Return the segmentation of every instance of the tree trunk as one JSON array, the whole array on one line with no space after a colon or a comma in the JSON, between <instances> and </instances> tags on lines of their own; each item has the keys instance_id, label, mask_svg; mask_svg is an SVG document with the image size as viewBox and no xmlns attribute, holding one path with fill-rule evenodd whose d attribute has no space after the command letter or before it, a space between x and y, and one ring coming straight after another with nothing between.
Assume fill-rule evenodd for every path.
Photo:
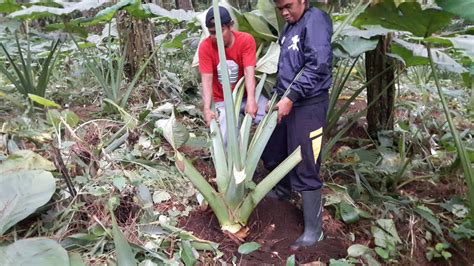
<instances>
[{"instance_id":1,"label":"tree trunk","mask_svg":"<svg viewBox=\"0 0 474 266\"><path fill-rule=\"evenodd\" d=\"M153 52L155 48L154 45L154 37L153 24L147 19L135 19L124 11L121 11L117 17L117 28L122 49L125 51L125 69L126 77L130 80L132 80L142 64L146 61ZM157 79L159 74L158 64L152 60L148 65L144 72L142 73L142 77L149 76Z\"/></svg>"},{"instance_id":2,"label":"tree trunk","mask_svg":"<svg viewBox=\"0 0 474 266\"><path fill-rule=\"evenodd\" d=\"M395 89L394 78L393 60L387 57L386 54L388 51L391 39L389 35L388 37L380 37L378 44L375 50L367 52L365 56L366 76L367 82L384 71L386 72L381 75L369 84L367 88L367 99L368 105L374 102L372 106L368 108L367 117L369 135L375 138L377 137L377 132L384 130L393 130L394 124L393 116ZM388 67L393 69L385 71Z\"/></svg>"},{"instance_id":3,"label":"tree trunk","mask_svg":"<svg viewBox=\"0 0 474 266\"><path fill-rule=\"evenodd\" d=\"M182 9L187 11L189 10L193 10L193 5L191 1L192 0L176 0L176 8L178 9Z\"/></svg>"}]
</instances>

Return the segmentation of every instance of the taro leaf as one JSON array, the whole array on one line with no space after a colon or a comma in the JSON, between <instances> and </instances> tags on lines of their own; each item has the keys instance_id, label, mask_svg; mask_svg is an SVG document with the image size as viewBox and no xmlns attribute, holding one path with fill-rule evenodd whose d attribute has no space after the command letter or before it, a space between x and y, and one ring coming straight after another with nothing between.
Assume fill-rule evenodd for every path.
<instances>
[{"instance_id":1,"label":"taro leaf","mask_svg":"<svg viewBox=\"0 0 474 266\"><path fill-rule=\"evenodd\" d=\"M249 243L245 243L239 246L238 251L239 253L244 255L249 254L259 249L262 246L258 243L254 242L247 242Z\"/></svg>"},{"instance_id":2,"label":"taro leaf","mask_svg":"<svg viewBox=\"0 0 474 266\"><path fill-rule=\"evenodd\" d=\"M183 240L181 243L181 249L180 256L186 266L190 265L194 265L197 263L197 259L195 253L196 252L191 245L190 241L188 240Z\"/></svg>"},{"instance_id":3,"label":"taro leaf","mask_svg":"<svg viewBox=\"0 0 474 266\"><path fill-rule=\"evenodd\" d=\"M440 206L449 211L459 218L465 218L467 215L469 210L468 210L467 206L465 206L464 202L459 197L455 197L441 204L442 205Z\"/></svg>"},{"instance_id":4,"label":"taro leaf","mask_svg":"<svg viewBox=\"0 0 474 266\"><path fill-rule=\"evenodd\" d=\"M470 0L436 0L437 5L444 9L445 10L461 17L472 22L474 22L474 1Z\"/></svg>"},{"instance_id":5,"label":"taro leaf","mask_svg":"<svg viewBox=\"0 0 474 266\"><path fill-rule=\"evenodd\" d=\"M410 43L400 39L394 39L394 43L392 45L392 54L395 54L399 56L398 59L401 57L407 66L424 65L429 63L428 58L427 50L423 45L419 44ZM450 72L457 73L462 73L468 71L464 68L452 58L438 49L432 49L433 60L439 69Z\"/></svg>"},{"instance_id":6,"label":"taro leaf","mask_svg":"<svg viewBox=\"0 0 474 266\"><path fill-rule=\"evenodd\" d=\"M286 266L294 266L296 265L295 256L294 254L292 255L291 256L287 258L286 262Z\"/></svg>"},{"instance_id":7,"label":"taro leaf","mask_svg":"<svg viewBox=\"0 0 474 266\"><path fill-rule=\"evenodd\" d=\"M393 220L389 219L378 219L376 222L378 226L372 226L371 231L374 238L375 245L379 247L386 248L394 247L398 243L403 243L399 237Z\"/></svg>"},{"instance_id":8,"label":"taro leaf","mask_svg":"<svg viewBox=\"0 0 474 266\"><path fill-rule=\"evenodd\" d=\"M39 207L47 203L55 191L55 181L53 175L49 172L42 170L21 170L9 173L2 172L0 176L0 208L1 212L0 221L0 236L11 227L31 214Z\"/></svg>"},{"instance_id":9,"label":"taro leaf","mask_svg":"<svg viewBox=\"0 0 474 266\"><path fill-rule=\"evenodd\" d=\"M85 266L85 264L82 259L80 254L76 252L69 252L69 262L70 262L69 266Z\"/></svg>"},{"instance_id":10,"label":"taro leaf","mask_svg":"<svg viewBox=\"0 0 474 266\"><path fill-rule=\"evenodd\" d=\"M390 255L388 251L386 249L379 247L375 247L375 249L374 249L377 254L384 259L388 259Z\"/></svg>"},{"instance_id":11,"label":"taro leaf","mask_svg":"<svg viewBox=\"0 0 474 266\"><path fill-rule=\"evenodd\" d=\"M231 8L232 12L232 13L235 17L236 24L238 25L238 30L241 31L246 32L250 34L255 38L268 39L264 36L261 36L252 26L249 22L244 15L234 8Z\"/></svg>"},{"instance_id":12,"label":"taro leaf","mask_svg":"<svg viewBox=\"0 0 474 266\"><path fill-rule=\"evenodd\" d=\"M39 5L33 5L24 9L11 13L8 17L19 19L29 19L31 20L40 18L56 16L67 15L71 14L76 11L85 11L97 8L110 1L104 0L86 0L78 2L75 3L61 2L64 7L65 8L51 7Z\"/></svg>"},{"instance_id":13,"label":"taro leaf","mask_svg":"<svg viewBox=\"0 0 474 266\"><path fill-rule=\"evenodd\" d=\"M1 265L4 266L31 265L40 266L63 265L70 265L69 257L65 249L55 241L47 238L31 238L19 240L7 246L0 247L0 251Z\"/></svg>"},{"instance_id":14,"label":"taro leaf","mask_svg":"<svg viewBox=\"0 0 474 266\"><path fill-rule=\"evenodd\" d=\"M182 146L189 138L189 133L185 126L180 123L176 121L175 115L173 110L171 117L168 119L162 119L157 121L155 125L158 128L162 130L163 137L172 145L172 147L176 149Z\"/></svg>"},{"instance_id":15,"label":"taro leaf","mask_svg":"<svg viewBox=\"0 0 474 266\"><path fill-rule=\"evenodd\" d=\"M339 260L334 259L330 259L329 264L329 266L352 266L356 264L351 263L346 259L337 259Z\"/></svg>"},{"instance_id":16,"label":"taro leaf","mask_svg":"<svg viewBox=\"0 0 474 266\"><path fill-rule=\"evenodd\" d=\"M51 171L56 169L53 163L39 155L30 150L20 150L11 154L0 166L0 173L12 173L16 172L20 170L46 170Z\"/></svg>"},{"instance_id":17,"label":"taro leaf","mask_svg":"<svg viewBox=\"0 0 474 266\"><path fill-rule=\"evenodd\" d=\"M62 107L53 101L42 97L37 95L32 94L28 94L28 96L32 101L44 106L45 107L59 108Z\"/></svg>"},{"instance_id":18,"label":"taro leaf","mask_svg":"<svg viewBox=\"0 0 474 266\"><path fill-rule=\"evenodd\" d=\"M278 37L273 34L270 29L268 25L269 25L258 13L254 12L247 12L249 13L244 13L244 16L252 27L254 31L258 33L263 39L268 40L276 40Z\"/></svg>"},{"instance_id":19,"label":"taro leaf","mask_svg":"<svg viewBox=\"0 0 474 266\"><path fill-rule=\"evenodd\" d=\"M393 0L386 0L368 8L361 14L357 17L353 25L359 27L363 25L380 25L386 28L410 32L419 37L427 37L449 25L452 15L442 10L432 8L422 9L420 4L416 2L403 2L397 7Z\"/></svg>"},{"instance_id":20,"label":"taro leaf","mask_svg":"<svg viewBox=\"0 0 474 266\"><path fill-rule=\"evenodd\" d=\"M414 55L413 51L410 50L401 45L394 42L392 42L391 49L391 53L386 54L404 63L406 67L412 66L427 65L429 62L428 58Z\"/></svg>"},{"instance_id":21,"label":"taro leaf","mask_svg":"<svg viewBox=\"0 0 474 266\"><path fill-rule=\"evenodd\" d=\"M21 5L16 3L16 1L14 0L5 0L0 3L0 13L4 13L8 14L21 9ZM2 23L4 23L3 21Z\"/></svg>"},{"instance_id":22,"label":"taro leaf","mask_svg":"<svg viewBox=\"0 0 474 266\"><path fill-rule=\"evenodd\" d=\"M271 42L269 47L265 55L259 59L257 63L256 70L257 71L268 74L273 74L277 72L278 66L278 61L280 53L280 47L277 43L273 42Z\"/></svg>"},{"instance_id":23,"label":"taro leaf","mask_svg":"<svg viewBox=\"0 0 474 266\"><path fill-rule=\"evenodd\" d=\"M177 9L167 10L155 4L143 4L142 6L145 11L150 14L156 16L161 17L165 17L171 19L173 19L179 21L191 21L196 15L196 13L192 11L186 11L182 9Z\"/></svg>"},{"instance_id":24,"label":"taro leaf","mask_svg":"<svg viewBox=\"0 0 474 266\"><path fill-rule=\"evenodd\" d=\"M441 226L438 219L435 217L431 209L423 205L419 205L413 210L433 226L432 229L435 233L442 237L443 235L442 231Z\"/></svg>"},{"instance_id":25,"label":"taro leaf","mask_svg":"<svg viewBox=\"0 0 474 266\"><path fill-rule=\"evenodd\" d=\"M170 200L171 199L171 195L168 192L164 191L155 191L153 194L153 202L156 204L166 201Z\"/></svg>"},{"instance_id":26,"label":"taro leaf","mask_svg":"<svg viewBox=\"0 0 474 266\"><path fill-rule=\"evenodd\" d=\"M263 19L265 19L278 33L279 35L281 28L282 30L283 25L284 24L280 23L281 19L279 21L279 15L276 11L275 5L274 5L272 0L258 0L257 5L257 7L261 14Z\"/></svg>"},{"instance_id":27,"label":"taro leaf","mask_svg":"<svg viewBox=\"0 0 474 266\"><path fill-rule=\"evenodd\" d=\"M376 47L378 43L378 39L372 39L370 40L362 38L355 36L348 36L350 37L346 37L342 40L336 42L336 46L342 48L343 51L351 57L356 57L368 51L374 50ZM344 57L344 55L340 56L338 57Z\"/></svg>"},{"instance_id":28,"label":"taro leaf","mask_svg":"<svg viewBox=\"0 0 474 266\"><path fill-rule=\"evenodd\" d=\"M389 33L394 32L394 30L385 28L379 25L367 25L362 28L364 29L359 29L355 27L351 26L347 25L349 26L345 26L341 33L341 35L345 36L349 36L360 37L366 39L371 39L372 37L379 36L385 36Z\"/></svg>"},{"instance_id":29,"label":"taro leaf","mask_svg":"<svg viewBox=\"0 0 474 266\"><path fill-rule=\"evenodd\" d=\"M459 36L449 38L445 38L448 40L452 43L453 47L457 49L460 49L463 54L463 55L469 57L473 62L474 60L474 36L470 35L457 35Z\"/></svg>"},{"instance_id":30,"label":"taro leaf","mask_svg":"<svg viewBox=\"0 0 474 266\"><path fill-rule=\"evenodd\" d=\"M117 11L124 9L128 12L133 16L142 19L152 17L161 17L170 19L178 21L190 21L195 17L196 13L179 9L180 10L173 10L175 9L169 11L157 5L151 3L145 4L140 4L134 0L122 0L116 4L105 9L99 12L94 18L89 20L85 20L86 23L83 25L92 25L103 22L110 21L114 16Z\"/></svg>"},{"instance_id":31,"label":"taro leaf","mask_svg":"<svg viewBox=\"0 0 474 266\"><path fill-rule=\"evenodd\" d=\"M112 221L112 234L116 253L117 265L124 266L136 266L135 256L132 251L132 249L130 245L119 228L114 214L112 210L113 210L111 201L109 199L109 210L111 215Z\"/></svg>"},{"instance_id":32,"label":"taro leaf","mask_svg":"<svg viewBox=\"0 0 474 266\"><path fill-rule=\"evenodd\" d=\"M357 222L360 218L357 209L353 206L352 205L345 202L341 202L339 206L340 206L340 210L341 216L344 222L348 224Z\"/></svg>"},{"instance_id":33,"label":"taro leaf","mask_svg":"<svg viewBox=\"0 0 474 266\"><path fill-rule=\"evenodd\" d=\"M74 127L79 123L80 119L73 111L67 110L63 110L61 113L64 118L65 121L69 126Z\"/></svg>"},{"instance_id":34,"label":"taro leaf","mask_svg":"<svg viewBox=\"0 0 474 266\"><path fill-rule=\"evenodd\" d=\"M79 123L80 119L73 111L67 110L62 111L61 113L55 109L50 109L46 114L48 123L49 123L55 127L57 127L61 121L62 116L64 120L69 126L74 127Z\"/></svg>"},{"instance_id":35,"label":"taro leaf","mask_svg":"<svg viewBox=\"0 0 474 266\"><path fill-rule=\"evenodd\" d=\"M347 250L348 256L352 257L357 258L365 254L368 254L372 252L372 250L368 247L364 245L358 244L352 244Z\"/></svg>"}]
</instances>

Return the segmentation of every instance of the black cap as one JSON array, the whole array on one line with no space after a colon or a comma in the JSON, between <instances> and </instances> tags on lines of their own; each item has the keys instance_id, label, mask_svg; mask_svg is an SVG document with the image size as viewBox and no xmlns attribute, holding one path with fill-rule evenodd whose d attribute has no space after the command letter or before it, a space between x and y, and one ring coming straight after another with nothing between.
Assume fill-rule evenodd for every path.
<instances>
[{"instance_id":1,"label":"black cap","mask_svg":"<svg viewBox=\"0 0 474 266\"><path fill-rule=\"evenodd\" d=\"M221 25L225 25L229 24L232 20L230 14L227 9L221 6L219 6L219 10L221 22ZM205 19L206 27L210 28L214 27L214 22L210 22L214 19L214 12L213 8L210 8L206 15L206 21Z\"/></svg>"}]
</instances>

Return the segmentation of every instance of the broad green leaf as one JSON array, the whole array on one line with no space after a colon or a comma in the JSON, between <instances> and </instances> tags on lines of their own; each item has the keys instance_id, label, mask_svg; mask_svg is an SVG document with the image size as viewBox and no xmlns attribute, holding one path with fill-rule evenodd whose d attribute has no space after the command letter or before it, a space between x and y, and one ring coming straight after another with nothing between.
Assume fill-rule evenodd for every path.
<instances>
[{"instance_id":1,"label":"broad green leaf","mask_svg":"<svg viewBox=\"0 0 474 266\"><path fill-rule=\"evenodd\" d=\"M0 13L4 13L8 14L16 11L21 9L21 5L15 2L17 1L14 0L5 0L0 3Z\"/></svg>"},{"instance_id":2,"label":"broad green leaf","mask_svg":"<svg viewBox=\"0 0 474 266\"><path fill-rule=\"evenodd\" d=\"M171 195L168 192L164 191L155 191L153 194L153 202L156 204L166 201L170 200L171 199Z\"/></svg>"},{"instance_id":3,"label":"broad green leaf","mask_svg":"<svg viewBox=\"0 0 474 266\"><path fill-rule=\"evenodd\" d=\"M70 266L86 266L81 257L81 254L76 252L70 252L68 253L69 257Z\"/></svg>"},{"instance_id":4,"label":"broad green leaf","mask_svg":"<svg viewBox=\"0 0 474 266\"><path fill-rule=\"evenodd\" d=\"M59 108L62 107L53 101L42 97L37 95L32 94L28 94L28 97L33 101L44 106L45 107Z\"/></svg>"},{"instance_id":5,"label":"broad green leaf","mask_svg":"<svg viewBox=\"0 0 474 266\"><path fill-rule=\"evenodd\" d=\"M474 22L474 1L470 0L436 0L437 5L444 9L445 10L461 17L472 22Z\"/></svg>"},{"instance_id":6,"label":"broad green leaf","mask_svg":"<svg viewBox=\"0 0 474 266\"><path fill-rule=\"evenodd\" d=\"M247 242L249 243L245 243L239 246L238 251L239 253L244 255L249 254L257 250L261 247L261 244L254 242Z\"/></svg>"},{"instance_id":7,"label":"broad green leaf","mask_svg":"<svg viewBox=\"0 0 474 266\"><path fill-rule=\"evenodd\" d=\"M384 259L388 259L390 255L389 256L389 252L385 249L380 247L375 247L375 249L374 249L377 254Z\"/></svg>"},{"instance_id":8,"label":"broad green leaf","mask_svg":"<svg viewBox=\"0 0 474 266\"><path fill-rule=\"evenodd\" d=\"M61 115L59 111L55 109L49 109L46 113L46 117L49 124L50 124L55 128L57 128L59 125L61 121L61 118L60 120Z\"/></svg>"},{"instance_id":9,"label":"broad green leaf","mask_svg":"<svg viewBox=\"0 0 474 266\"><path fill-rule=\"evenodd\" d=\"M155 124L156 127L162 130L163 137L172 145L172 147L176 149L182 146L189 138L189 133L185 126L180 123L176 121L176 118L173 110L171 117L168 119L164 119L158 120Z\"/></svg>"},{"instance_id":10,"label":"broad green leaf","mask_svg":"<svg viewBox=\"0 0 474 266\"><path fill-rule=\"evenodd\" d=\"M441 226L438 219L435 217L431 209L423 205L419 205L413 210L433 226L433 230L436 234L441 235L442 235L442 231Z\"/></svg>"},{"instance_id":11,"label":"broad green leaf","mask_svg":"<svg viewBox=\"0 0 474 266\"><path fill-rule=\"evenodd\" d=\"M347 250L348 256L352 257L357 258L365 254L371 253L372 251L370 248L364 245L358 244L352 244Z\"/></svg>"},{"instance_id":12,"label":"broad green leaf","mask_svg":"<svg viewBox=\"0 0 474 266\"><path fill-rule=\"evenodd\" d=\"M255 32L257 32L263 38L267 40L275 40L279 37L274 35L271 31L269 27L269 24L256 12L247 12L249 13L244 13L244 16L247 20Z\"/></svg>"},{"instance_id":13,"label":"broad green leaf","mask_svg":"<svg viewBox=\"0 0 474 266\"><path fill-rule=\"evenodd\" d=\"M196 253L197 253L191 245L190 241L189 240L185 240L181 242L181 247L180 256L185 265L187 266L191 265L191 266L196 264L197 262L197 258L195 254Z\"/></svg>"},{"instance_id":14,"label":"broad green leaf","mask_svg":"<svg viewBox=\"0 0 474 266\"><path fill-rule=\"evenodd\" d=\"M336 260L334 259L330 259L329 264L329 266L353 266L357 264L351 263L345 259L340 259Z\"/></svg>"},{"instance_id":15,"label":"broad green leaf","mask_svg":"<svg viewBox=\"0 0 474 266\"><path fill-rule=\"evenodd\" d=\"M278 19L279 15L276 10L275 6L272 0L258 0L257 3L257 7L263 19L265 19L277 32L279 35L281 28L282 30L282 26Z\"/></svg>"},{"instance_id":16,"label":"broad green leaf","mask_svg":"<svg viewBox=\"0 0 474 266\"><path fill-rule=\"evenodd\" d=\"M425 9L423 10L418 2L403 2L397 7L393 0L386 0L368 8L360 15L359 15L354 23L355 26L360 27L364 25L380 25L386 28L410 32L416 36L423 37L431 36L433 33L438 32L448 25L451 21L452 15L442 10L431 8Z\"/></svg>"},{"instance_id":17,"label":"broad green leaf","mask_svg":"<svg viewBox=\"0 0 474 266\"><path fill-rule=\"evenodd\" d=\"M273 74L277 72L278 66L278 61L280 53L280 47L277 43L273 42L271 42L269 47L265 55L258 60L256 67L256 71L257 71L268 74Z\"/></svg>"},{"instance_id":18,"label":"broad green leaf","mask_svg":"<svg viewBox=\"0 0 474 266\"><path fill-rule=\"evenodd\" d=\"M342 48L342 50L346 53L351 57L356 57L368 51L374 50L377 46L378 42L378 39L365 39L360 37L354 36L348 36L350 37L346 37L340 41L336 41L336 45Z\"/></svg>"},{"instance_id":19,"label":"broad green leaf","mask_svg":"<svg viewBox=\"0 0 474 266\"><path fill-rule=\"evenodd\" d=\"M399 243L403 243L399 237L393 220L389 219L378 219L376 222L377 226L372 226L371 231L374 238L375 245L379 247L387 249L391 247L395 247Z\"/></svg>"},{"instance_id":20,"label":"broad green leaf","mask_svg":"<svg viewBox=\"0 0 474 266\"><path fill-rule=\"evenodd\" d=\"M472 35L459 35L455 37L445 38L448 40L452 43L454 48L461 50L462 53L473 61L474 61L474 36Z\"/></svg>"},{"instance_id":21,"label":"broad green leaf","mask_svg":"<svg viewBox=\"0 0 474 266\"><path fill-rule=\"evenodd\" d=\"M19 240L7 246L1 246L0 251L1 265L5 266L32 265L39 266L65 265L70 265L69 257L65 249L55 241L47 238L31 238Z\"/></svg>"},{"instance_id":22,"label":"broad green leaf","mask_svg":"<svg viewBox=\"0 0 474 266\"><path fill-rule=\"evenodd\" d=\"M163 17L176 20L180 22L183 21L189 21L193 20L197 13L196 13L192 11L188 11L181 9L177 9L167 10L155 4L148 3L150 4L143 4L142 6L145 11L146 12L154 16Z\"/></svg>"},{"instance_id":23,"label":"broad green leaf","mask_svg":"<svg viewBox=\"0 0 474 266\"><path fill-rule=\"evenodd\" d=\"M287 258L286 262L286 266L294 266L296 265L295 256L294 254L292 255L291 256Z\"/></svg>"},{"instance_id":24,"label":"broad green leaf","mask_svg":"<svg viewBox=\"0 0 474 266\"><path fill-rule=\"evenodd\" d=\"M64 119L69 126L74 127L79 123L80 119L73 111L67 110L65 110L61 112L61 113L64 118Z\"/></svg>"},{"instance_id":25,"label":"broad green leaf","mask_svg":"<svg viewBox=\"0 0 474 266\"><path fill-rule=\"evenodd\" d=\"M40 5L33 5L29 7L23 9L10 14L9 17L19 19L29 19L31 20L40 18L56 16L69 15L76 11L85 11L93 9L100 7L110 1L102 0L85 0L83 1L70 3L68 2L61 1L61 5L63 5L63 8L57 7L51 7Z\"/></svg>"},{"instance_id":26,"label":"broad green leaf","mask_svg":"<svg viewBox=\"0 0 474 266\"><path fill-rule=\"evenodd\" d=\"M392 45L392 54L395 54L401 57L407 66L424 65L429 65L428 54L426 49L424 45L411 43L400 39L394 39L394 43ZM433 60L439 69L450 72L457 73L462 73L468 71L447 54L439 50L433 50Z\"/></svg>"},{"instance_id":27,"label":"broad green leaf","mask_svg":"<svg viewBox=\"0 0 474 266\"><path fill-rule=\"evenodd\" d=\"M54 178L51 173L43 170L20 170L11 173L3 172L0 175L0 208L1 212L0 221L0 236L9 229L9 228L30 215L38 208L47 203L55 191L56 187Z\"/></svg>"},{"instance_id":28,"label":"broad green leaf","mask_svg":"<svg viewBox=\"0 0 474 266\"><path fill-rule=\"evenodd\" d=\"M348 224L357 222L360 218L357 209L353 206L345 202L341 202L339 206L340 208L340 210L341 216L344 222Z\"/></svg>"},{"instance_id":29,"label":"broad green leaf","mask_svg":"<svg viewBox=\"0 0 474 266\"><path fill-rule=\"evenodd\" d=\"M32 151L30 150L19 150L9 155L9 157L0 164L0 173L4 174L8 173L12 173L16 172L20 170L43 170L52 171L56 169L53 163Z\"/></svg>"},{"instance_id":30,"label":"broad green leaf","mask_svg":"<svg viewBox=\"0 0 474 266\"><path fill-rule=\"evenodd\" d=\"M341 31L341 35L344 36L360 37L366 39L371 39L372 37L379 36L385 36L389 33L394 32L394 30L385 28L379 25L366 25L361 29L351 26L347 26Z\"/></svg>"},{"instance_id":31,"label":"broad green leaf","mask_svg":"<svg viewBox=\"0 0 474 266\"><path fill-rule=\"evenodd\" d=\"M109 210L111 215L112 221L112 234L115 247L115 251L116 255L117 265L124 266L136 266L135 256L132 251L132 249L130 245L119 228L114 214L109 203Z\"/></svg>"}]
</instances>

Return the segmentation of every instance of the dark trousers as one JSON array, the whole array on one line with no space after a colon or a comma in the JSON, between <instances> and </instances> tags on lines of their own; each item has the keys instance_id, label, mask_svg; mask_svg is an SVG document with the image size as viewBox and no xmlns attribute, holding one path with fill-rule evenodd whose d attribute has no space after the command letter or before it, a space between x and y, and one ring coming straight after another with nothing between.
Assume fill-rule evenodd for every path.
<instances>
[{"instance_id":1,"label":"dark trousers","mask_svg":"<svg viewBox=\"0 0 474 266\"><path fill-rule=\"evenodd\" d=\"M326 98L318 102L305 105L294 106L288 116L283 119L276 127L263 153L262 158L265 167L269 170L273 170L295 150L299 146L301 146L302 160L279 184L288 188L292 187L297 192L320 189L323 185L319 175L321 161L322 141L323 129L326 125L326 117L328 106L328 99Z\"/></svg>"}]
</instances>

